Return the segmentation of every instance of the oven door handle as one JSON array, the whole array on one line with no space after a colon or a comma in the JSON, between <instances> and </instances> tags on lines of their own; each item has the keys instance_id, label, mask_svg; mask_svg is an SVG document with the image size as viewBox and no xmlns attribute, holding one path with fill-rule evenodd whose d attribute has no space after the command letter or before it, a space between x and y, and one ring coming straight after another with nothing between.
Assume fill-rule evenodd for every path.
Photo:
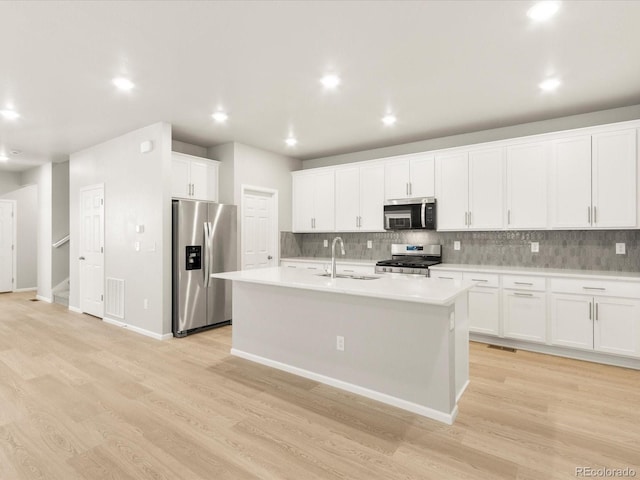
<instances>
[{"instance_id":1,"label":"oven door handle","mask_svg":"<svg viewBox=\"0 0 640 480\"><path fill-rule=\"evenodd\" d=\"M426 203L423 202L421 208L421 220L422 228L426 228Z\"/></svg>"}]
</instances>

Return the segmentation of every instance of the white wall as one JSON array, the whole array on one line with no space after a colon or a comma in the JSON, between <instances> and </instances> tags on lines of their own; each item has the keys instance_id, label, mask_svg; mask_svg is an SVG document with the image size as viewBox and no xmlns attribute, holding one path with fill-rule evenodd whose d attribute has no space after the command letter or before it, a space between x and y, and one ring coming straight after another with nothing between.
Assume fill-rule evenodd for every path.
<instances>
[{"instance_id":1,"label":"white wall","mask_svg":"<svg viewBox=\"0 0 640 480\"><path fill-rule=\"evenodd\" d=\"M52 164L50 163L21 172L21 183L24 185L37 185L38 208L37 223L37 296L42 300L52 302L51 283L51 277L52 259L51 255L52 235Z\"/></svg>"},{"instance_id":2,"label":"white wall","mask_svg":"<svg viewBox=\"0 0 640 480\"><path fill-rule=\"evenodd\" d=\"M37 240L38 224L38 190L36 185L29 185L0 196L1 199L16 200L16 263L17 263L15 275L16 280L15 289L22 289L37 288L37 254L38 244Z\"/></svg>"},{"instance_id":3,"label":"white wall","mask_svg":"<svg viewBox=\"0 0 640 480\"><path fill-rule=\"evenodd\" d=\"M13 172L0 172L0 195L11 192L20 188L20 174Z\"/></svg>"},{"instance_id":4,"label":"white wall","mask_svg":"<svg viewBox=\"0 0 640 480\"><path fill-rule=\"evenodd\" d=\"M207 148L196 145L183 142L176 140L172 140L172 151L200 157L207 158Z\"/></svg>"},{"instance_id":5,"label":"white wall","mask_svg":"<svg viewBox=\"0 0 640 480\"><path fill-rule=\"evenodd\" d=\"M71 234L70 257L70 307L80 308L79 277L79 208L80 188L87 186L103 183L105 190L105 276L125 280L125 317L123 322L156 336L171 334L171 125L164 123L157 123L71 155L69 168L70 184L70 228ZM154 146L153 151L146 154L140 154L140 142L151 140ZM144 233L136 234L135 225L144 225ZM137 240L141 245L140 251L135 250L134 245ZM148 299L148 309L144 309L143 299Z\"/></svg>"},{"instance_id":6,"label":"white wall","mask_svg":"<svg viewBox=\"0 0 640 480\"><path fill-rule=\"evenodd\" d=\"M304 169L335 165L399 155L461 146L551 132L611 123L640 119L640 105L600 111L505 127L438 138L387 147L307 160L302 163Z\"/></svg>"},{"instance_id":7,"label":"white wall","mask_svg":"<svg viewBox=\"0 0 640 480\"><path fill-rule=\"evenodd\" d=\"M52 165L52 244L69 234L69 162L57 163ZM57 249L52 247L52 271L51 284L53 288L68 278L69 274L69 243L67 243Z\"/></svg>"}]
</instances>

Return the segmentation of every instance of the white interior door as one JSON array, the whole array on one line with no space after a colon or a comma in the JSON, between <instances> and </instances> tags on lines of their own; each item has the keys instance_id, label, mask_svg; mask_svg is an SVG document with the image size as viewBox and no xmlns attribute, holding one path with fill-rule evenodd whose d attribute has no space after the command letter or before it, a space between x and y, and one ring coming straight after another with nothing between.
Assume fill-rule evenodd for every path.
<instances>
[{"instance_id":1,"label":"white interior door","mask_svg":"<svg viewBox=\"0 0 640 480\"><path fill-rule=\"evenodd\" d=\"M278 248L277 205L277 192L270 190L252 189L243 190L242 205L242 270L277 266L278 258L277 252Z\"/></svg>"},{"instance_id":2,"label":"white interior door","mask_svg":"<svg viewBox=\"0 0 640 480\"><path fill-rule=\"evenodd\" d=\"M6 200L0 200L0 292L7 292L13 290L14 272L14 263L13 259L14 251L14 233L15 229L14 222L14 202Z\"/></svg>"},{"instance_id":3,"label":"white interior door","mask_svg":"<svg viewBox=\"0 0 640 480\"><path fill-rule=\"evenodd\" d=\"M102 318L104 314L104 193L104 187L100 185L85 188L81 190L81 226L80 231L81 235L79 255L80 269L80 279L81 311Z\"/></svg>"}]
</instances>

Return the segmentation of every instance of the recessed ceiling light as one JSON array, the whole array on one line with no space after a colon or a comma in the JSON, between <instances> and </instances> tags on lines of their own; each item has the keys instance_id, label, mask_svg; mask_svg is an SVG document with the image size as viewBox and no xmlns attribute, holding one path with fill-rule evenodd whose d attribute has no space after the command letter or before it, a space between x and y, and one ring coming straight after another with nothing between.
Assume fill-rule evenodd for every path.
<instances>
[{"instance_id":1,"label":"recessed ceiling light","mask_svg":"<svg viewBox=\"0 0 640 480\"><path fill-rule=\"evenodd\" d=\"M3 154L0 154L0 162L5 162L9 160L9 157Z\"/></svg>"},{"instance_id":2,"label":"recessed ceiling light","mask_svg":"<svg viewBox=\"0 0 640 480\"><path fill-rule=\"evenodd\" d=\"M0 115L6 119L9 120L14 120L20 117L19 113L11 109L2 109L4 110L0 110Z\"/></svg>"},{"instance_id":3,"label":"recessed ceiling light","mask_svg":"<svg viewBox=\"0 0 640 480\"><path fill-rule=\"evenodd\" d=\"M388 114L383 117L382 117L381 121L382 121L384 125L389 126L393 125L397 122L397 118L393 115L392 114Z\"/></svg>"},{"instance_id":4,"label":"recessed ceiling light","mask_svg":"<svg viewBox=\"0 0 640 480\"><path fill-rule=\"evenodd\" d=\"M539 84L539 88L544 91L553 91L557 89L561 84L561 81L557 78L548 78Z\"/></svg>"},{"instance_id":5,"label":"recessed ceiling light","mask_svg":"<svg viewBox=\"0 0 640 480\"><path fill-rule=\"evenodd\" d=\"M228 114L222 111L216 111L216 112L212 114L212 118L217 122L219 123L223 123L227 121L228 119Z\"/></svg>"},{"instance_id":6,"label":"recessed ceiling light","mask_svg":"<svg viewBox=\"0 0 640 480\"><path fill-rule=\"evenodd\" d=\"M320 81L325 88L328 89L333 89L337 87L341 82L340 77L334 74L328 74L324 76L323 76Z\"/></svg>"},{"instance_id":7,"label":"recessed ceiling light","mask_svg":"<svg viewBox=\"0 0 640 480\"><path fill-rule=\"evenodd\" d=\"M296 138L292 136L289 136L286 140L285 138L285 142L287 146L292 147L296 145L297 143L298 142Z\"/></svg>"},{"instance_id":8,"label":"recessed ceiling light","mask_svg":"<svg viewBox=\"0 0 640 480\"><path fill-rule=\"evenodd\" d=\"M124 91L128 91L132 90L135 86L133 82L130 80L126 78L122 77L118 77L113 79L113 84L119 89Z\"/></svg>"},{"instance_id":9,"label":"recessed ceiling light","mask_svg":"<svg viewBox=\"0 0 640 480\"><path fill-rule=\"evenodd\" d=\"M552 17L559 9L561 3L557 1L548 0L544 1L541 1L533 5L527 12L527 16L531 19L535 21L545 21Z\"/></svg>"}]
</instances>

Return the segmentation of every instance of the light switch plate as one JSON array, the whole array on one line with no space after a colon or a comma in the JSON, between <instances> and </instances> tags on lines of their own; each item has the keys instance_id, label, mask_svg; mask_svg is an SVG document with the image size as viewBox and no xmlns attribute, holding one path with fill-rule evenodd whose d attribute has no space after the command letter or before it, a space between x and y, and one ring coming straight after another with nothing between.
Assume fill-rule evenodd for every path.
<instances>
[{"instance_id":1,"label":"light switch plate","mask_svg":"<svg viewBox=\"0 0 640 480\"><path fill-rule=\"evenodd\" d=\"M367 243L367 248L370 249L373 247L373 242L370 240L368 240Z\"/></svg>"},{"instance_id":2,"label":"light switch plate","mask_svg":"<svg viewBox=\"0 0 640 480\"><path fill-rule=\"evenodd\" d=\"M461 242L459 241L454 241L454 250L459 251L461 248Z\"/></svg>"},{"instance_id":3,"label":"light switch plate","mask_svg":"<svg viewBox=\"0 0 640 480\"><path fill-rule=\"evenodd\" d=\"M323 242L323 245L326 249L328 246L328 241L326 238Z\"/></svg>"},{"instance_id":4,"label":"light switch plate","mask_svg":"<svg viewBox=\"0 0 640 480\"><path fill-rule=\"evenodd\" d=\"M141 243L138 241L137 240L134 244L134 247L135 251L140 251L141 247Z\"/></svg>"},{"instance_id":5,"label":"light switch plate","mask_svg":"<svg viewBox=\"0 0 640 480\"><path fill-rule=\"evenodd\" d=\"M623 255L627 254L626 253L626 244L624 243L616 243L616 254Z\"/></svg>"},{"instance_id":6,"label":"light switch plate","mask_svg":"<svg viewBox=\"0 0 640 480\"><path fill-rule=\"evenodd\" d=\"M539 242L531 242L531 252L534 253L539 253Z\"/></svg>"}]
</instances>

